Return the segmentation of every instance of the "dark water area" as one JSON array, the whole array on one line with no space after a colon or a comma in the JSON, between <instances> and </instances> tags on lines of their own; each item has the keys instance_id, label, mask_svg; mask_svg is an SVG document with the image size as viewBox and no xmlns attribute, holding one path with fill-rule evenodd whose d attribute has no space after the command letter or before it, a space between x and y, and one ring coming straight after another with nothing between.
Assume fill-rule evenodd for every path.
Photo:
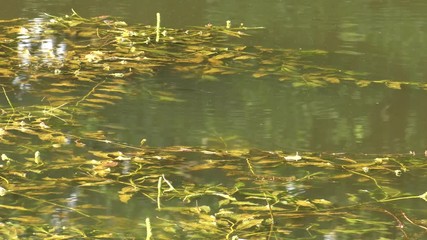
<instances>
[{"instance_id":1,"label":"dark water area","mask_svg":"<svg viewBox=\"0 0 427 240\"><path fill-rule=\"evenodd\" d=\"M272 77L257 77L251 72L207 77L177 72L170 65L160 67L151 74L134 74L122 80L118 77L102 79L97 75L66 99L83 103L86 96L99 90L92 86L96 81L114 84L126 82L121 89L123 97L111 98L112 104L77 117L75 126L52 114L52 129L65 123L66 142L44 145L39 142L62 137L62 132L46 136L24 131L12 136L24 136L22 145L1 142L0 150L12 159L11 172L0 172L0 194L10 187L10 195L0 196L0 207L17 206L16 202L34 211L25 216L40 213L59 233L66 232L68 226L89 226L95 222L104 230L110 228L125 240L148 230L146 219L151 218L159 240L171 236L184 240L188 236L206 236L185 223L194 221L202 225L214 215L227 231L243 223L228 216L221 222L222 205L247 219L246 213L264 214L263 226L257 225L241 231L242 235L261 230L267 232L271 210L255 208L275 201L277 225L282 227L272 239L294 238L302 239L397 239L408 236L425 237L425 203L425 163L427 140L427 65L427 2L375 0L348 1L330 0L324 1L256 0L236 1L206 0L160 1L135 0L70 1L0 0L0 20L23 18L31 24L46 21L43 12L54 15L72 14L71 9L86 18L108 15L131 24L156 25L156 12L162 13L162 27L181 28L210 24L225 26L228 19L233 26L263 26L246 37L226 39L250 49L261 46L266 49L290 49L301 53L299 69L291 69L294 79L281 81ZM27 76L24 69L11 79L0 76L1 86L14 85L7 89L10 100L0 97L0 109L7 109L11 102L16 108L48 103L42 93L61 95L47 84L55 83L55 75L19 85ZM329 68L355 80L332 82L321 86L298 85L311 70L306 65L326 70L315 73L322 76ZM25 38L17 40L17 53L28 47L68 52L72 47L58 35L51 41L33 43ZM9 218L24 224L20 208L15 214L0 214L1 225ZM46 166L38 164L34 152L40 150ZM9 159L2 155L1 170L8 168ZM102 133L118 145L99 140ZM46 203L29 198L32 191ZM160 191L165 210L159 212ZM177 189L176 193L165 189L171 186L169 179ZM25 171L15 166L28 167L28 175L19 175ZM37 191L37 184L43 185L44 196ZM199 206L212 208L205 215ZM231 233L216 233L233 240ZM7 136L1 126L0 140ZM72 134L92 133L80 138ZM23 180L27 181L22 188L16 183ZM360 87L371 80L378 83ZM311 50L320 54L301 54ZM280 71L287 71L286 61ZM45 131L38 121L37 129ZM406 228L397 228L404 221ZM142 138L147 140L140 149ZM400 84L396 87L396 82L417 84ZM183 221L180 227L175 222Z\"/></svg>"}]
</instances>

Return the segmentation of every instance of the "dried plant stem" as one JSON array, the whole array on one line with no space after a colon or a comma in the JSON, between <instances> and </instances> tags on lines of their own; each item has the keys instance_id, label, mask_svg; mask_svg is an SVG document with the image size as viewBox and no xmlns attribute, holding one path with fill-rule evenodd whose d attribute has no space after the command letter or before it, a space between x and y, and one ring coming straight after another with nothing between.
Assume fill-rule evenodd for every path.
<instances>
[{"instance_id":1,"label":"dried plant stem","mask_svg":"<svg viewBox=\"0 0 427 240\"><path fill-rule=\"evenodd\" d=\"M152 232L150 220L147 216L146 221L146 227L147 231L146 240L148 240L152 239Z\"/></svg>"},{"instance_id":2,"label":"dried plant stem","mask_svg":"<svg viewBox=\"0 0 427 240\"><path fill-rule=\"evenodd\" d=\"M105 82L105 80L102 81L97 84L84 96L78 101L76 102L75 106L77 106L82 102L93 93L94 93L96 88Z\"/></svg>"},{"instance_id":3,"label":"dried plant stem","mask_svg":"<svg viewBox=\"0 0 427 240\"><path fill-rule=\"evenodd\" d=\"M157 13L156 16L157 20L156 29L156 40L154 41L159 42L160 34L160 25L161 21L160 17L160 13Z\"/></svg>"},{"instance_id":4,"label":"dried plant stem","mask_svg":"<svg viewBox=\"0 0 427 240\"><path fill-rule=\"evenodd\" d=\"M375 184L377 188L381 190L384 195L384 199L387 199L388 197L388 193L385 191L384 190L378 183L378 181L374 178L368 175L357 172L349 169L343 166L342 167L342 168L349 172L350 172L357 175L365 177L372 180Z\"/></svg>"},{"instance_id":5,"label":"dried plant stem","mask_svg":"<svg viewBox=\"0 0 427 240\"><path fill-rule=\"evenodd\" d=\"M26 198L30 199L44 203L69 210L79 214L85 217L99 221L99 219L93 217L77 209L63 205L50 201L39 198L33 197L29 195L15 192L14 193L13 191L9 193L16 195Z\"/></svg>"},{"instance_id":6,"label":"dried plant stem","mask_svg":"<svg viewBox=\"0 0 427 240\"><path fill-rule=\"evenodd\" d=\"M162 177L163 176L159 177L158 182L158 186L157 190L158 188L157 201L157 207L159 211L161 208L160 198L161 196L161 187L162 181Z\"/></svg>"},{"instance_id":7,"label":"dried plant stem","mask_svg":"<svg viewBox=\"0 0 427 240\"><path fill-rule=\"evenodd\" d=\"M256 175L254 171L251 163L250 162L249 158L246 158L246 161L248 165L250 172L254 175Z\"/></svg>"},{"instance_id":8,"label":"dried plant stem","mask_svg":"<svg viewBox=\"0 0 427 240\"><path fill-rule=\"evenodd\" d=\"M4 87L2 87L5 97L7 101L13 112L14 114L15 112L15 110L8 96Z\"/></svg>"},{"instance_id":9,"label":"dried plant stem","mask_svg":"<svg viewBox=\"0 0 427 240\"><path fill-rule=\"evenodd\" d=\"M165 177L163 173L162 176L163 182L164 180L166 184L167 183L169 187L170 188L164 191L165 192L173 191L178 192L173 186L170 181L168 181Z\"/></svg>"},{"instance_id":10,"label":"dried plant stem","mask_svg":"<svg viewBox=\"0 0 427 240\"><path fill-rule=\"evenodd\" d=\"M264 193L263 192L264 196L264 197L266 201L269 211L271 222L269 232L267 238L267 240L271 239L274 229L275 220L274 217L271 205L269 202L268 198L265 192Z\"/></svg>"},{"instance_id":11,"label":"dried plant stem","mask_svg":"<svg viewBox=\"0 0 427 240\"><path fill-rule=\"evenodd\" d=\"M418 199L416 198L422 199L426 201L427 192L421 195L415 195L399 197L387 199L383 199L378 201L379 202L387 202L403 200L414 199Z\"/></svg>"}]
</instances>

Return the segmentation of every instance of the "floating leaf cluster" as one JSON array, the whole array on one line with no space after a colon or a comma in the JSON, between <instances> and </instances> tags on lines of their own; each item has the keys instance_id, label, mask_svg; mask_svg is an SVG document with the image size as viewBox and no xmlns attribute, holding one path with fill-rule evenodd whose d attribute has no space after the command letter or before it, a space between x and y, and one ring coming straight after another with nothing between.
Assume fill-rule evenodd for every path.
<instances>
[{"instance_id":1,"label":"floating leaf cluster","mask_svg":"<svg viewBox=\"0 0 427 240\"><path fill-rule=\"evenodd\" d=\"M156 40L157 26L129 25L122 21L106 16L85 19L74 12L69 16L59 17L47 15L31 20L17 19L0 23L0 45L2 60L0 64L0 79L12 79L12 87L2 81L3 86L18 88L22 91L30 91L34 95L45 97L54 106L75 101L75 95L86 96L78 102L89 107L100 107L113 103L122 97L134 76L149 78L163 68L172 69L184 77L211 80L216 80L219 76L228 75L258 78L270 78L290 82L295 86L315 87L346 82L353 82L358 86L364 87L373 84L381 84L394 89L400 89L405 86L413 86L425 89L425 84L412 82L385 80L364 80L365 74L314 65L308 61L308 57L327 55L324 50L271 49L260 46L244 46L234 40L246 36L250 32L261 28L240 26L236 27L207 25L203 27L195 27L183 29L160 28L161 35L158 42Z\"/></svg>"},{"instance_id":2,"label":"floating leaf cluster","mask_svg":"<svg viewBox=\"0 0 427 240\"><path fill-rule=\"evenodd\" d=\"M372 234L409 236L421 236L426 227L424 222L425 210L402 208L400 204L411 203L421 206L425 206L426 196L421 192L408 192L401 188L402 181L420 181L427 165L410 155L362 155L324 154L304 152L296 154L279 151L245 150L219 150L180 146L162 148L134 147L110 141L102 133L78 132L74 134L63 134L55 129L62 124L71 124L60 121L68 116L65 108L52 117L46 110L26 109L31 112L31 117L22 109L16 108L14 114L3 114L2 119L5 124L2 129L1 146L11 146L6 150L2 148L0 181L2 229L0 235L5 238L17 237L22 238L38 237L43 238L132 238L143 232L152 234L155 239L201 239L205 238L228 239L281 239L286 238L301 239L333 233L338 236L372 236ZM107 211L106 204L118 209L136 211L142 207L146 209L139 220L126 215L115 214ZM146 223L147 218L150 223L149 229ZM400 223L404 227L396 228Z\"/></svg>"}]
</instances>

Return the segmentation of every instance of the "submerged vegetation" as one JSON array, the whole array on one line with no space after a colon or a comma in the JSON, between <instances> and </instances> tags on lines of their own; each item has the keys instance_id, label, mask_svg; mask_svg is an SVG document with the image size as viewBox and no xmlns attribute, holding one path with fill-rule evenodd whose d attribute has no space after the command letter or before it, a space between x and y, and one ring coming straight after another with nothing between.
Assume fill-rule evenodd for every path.
<instances>
[{"instance_id":1,"label":"submerged vegetation","mask_svg":"<svg viewBox=\"0 0 427 240\"><path fill-rule=\"evenodd\" d=\"M113 140L107 132L86 128L83 118L96 114L99 109L115 103L128 93L135 75L149 78L165 67L187 77L215 80L218 75L247 75L257 78L275 78L282 81L290 81L295 86L321 86L349 81L361 86L379 83L398 90L404 85L426 88L424 84L407 82L362 80L365 75L312 65L304 59L308 56L326 54L322 51L282 50L240 45L236 40L259 28L232 25L195 27L187 29L172 29L161 27L159 14L156 26L128 25L124 22L107 16L86 19L73 12L71 16L57 17L48 15L30 22L20 19L1 22L0 41L1 55L0 76L3 93L0 120L0 209L0 237L8 239L26 238L59 239L93 238L102 239L251 239L382 238L386 239L403 238L420 239L427 235L426 209L427 189L420 183L425 182L426 160L412 155L349 155L334 153L293 153L252 149L231 149L223 150L184 146L153 148L146 146L144 138L139 146L133 146ZM39 105L19 106L10 99L11 94L30 94L41 99ZM155 95L159 100L180 101L169 95ZM409 191L402 186L413 182L416 186Z\"/></svg>"}]
</instances>

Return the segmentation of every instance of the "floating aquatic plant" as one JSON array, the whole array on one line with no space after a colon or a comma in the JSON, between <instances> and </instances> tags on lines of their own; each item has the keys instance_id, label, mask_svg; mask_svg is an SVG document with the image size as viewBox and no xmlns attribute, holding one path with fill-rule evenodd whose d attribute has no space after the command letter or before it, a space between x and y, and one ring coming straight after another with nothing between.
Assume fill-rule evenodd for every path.
<instances>
[{"instance_id":1,"label":"floating aquatic plant","mask_svg":"<svg viewBox=\"0 0 427 240\"><path fill-rule=\"evenodd\" d=\"M422 194L416 189L404 189L401 182L424 182L425 162L409 154L369 155L350 155L330 153L267 151L252 149L233 149L223 150L184 146L150 148L144 139L138 147L115 141L106 132L85 129L82 119L97 114L98 109L114 104L129 92L132 75L151 77L161 68L170 68L182 74L213 80L217 75L242 74L256 78L272 78L290 82L295 86L321 86L349 81L361 86L378 83L397 90L405 85L426 88L422 83L360 80L365 75L312 65L303 60L305 56L328 54L318 50L310 51L270 49L259 46L243 46L233 40L260 28L235 27L229 22L224 26L208 26L183 29L171 29L160 26L160 14L155 27L140 25L131 26L112 17L83 18L73 11L72 15L60 17L47 15L45 21L37 23L20 19L0 22L1 47L7 56L0 66L1 77L14 80L2 83L5 102L0 117L0 209L0 237L7 239L27 238L60 239L84 238L131 239L146 235L146 239L306 239L332 235L353 238L376 236L414 238L425 236L425 204L427 193ZM18 106L9 97L9 91L29 91L43 100L40 104L31 106ZM42 39L54 37L69 48L60 55L52 49L42 49ZM152 94L162 100L180 102L172 94ZM36 37L32 36L31 27L35 24L45 30ZM27 36L34 47L20 47L22 36Z\"/></svg>"}]
</instances>

